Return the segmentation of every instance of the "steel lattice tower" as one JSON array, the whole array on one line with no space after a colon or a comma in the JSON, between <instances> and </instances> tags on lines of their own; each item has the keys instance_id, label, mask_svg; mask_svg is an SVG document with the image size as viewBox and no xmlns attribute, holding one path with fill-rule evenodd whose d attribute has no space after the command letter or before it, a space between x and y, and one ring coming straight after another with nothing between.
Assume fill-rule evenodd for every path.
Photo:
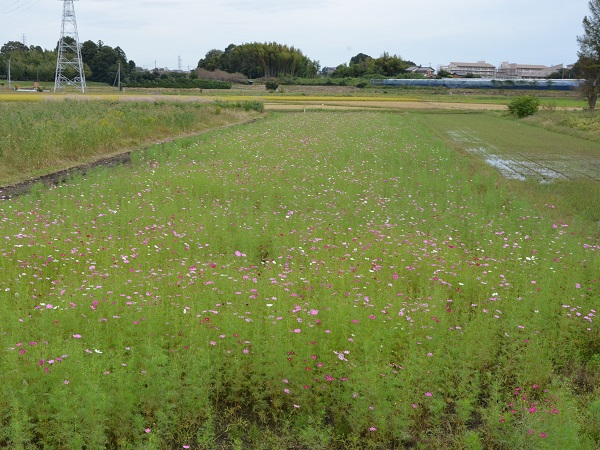
<instances>
[{"instance_id":1,"label":"steel lattice tower","mask_svg":"<svg viewBox=\"0 0 600 450\"><path fill-rule=\"evenodd\" d=\"M86 87L85 78L78 34L73 0L62 0L64 4L61 30L61 34L58 46L58 54L55 79L54 92L59 90L68 85L74 86L84 94Z\"/></svg>"}]
</instances>

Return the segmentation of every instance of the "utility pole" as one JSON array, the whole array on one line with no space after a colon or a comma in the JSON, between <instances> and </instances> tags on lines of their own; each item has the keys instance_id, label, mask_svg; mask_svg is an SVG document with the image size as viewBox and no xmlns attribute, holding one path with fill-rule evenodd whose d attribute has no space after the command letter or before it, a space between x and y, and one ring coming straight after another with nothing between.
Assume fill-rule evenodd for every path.
<instances>
[{"instance_id":1,"label":"utility pole","mask_svg":"<svg viewBox=\"0 0 600 450\"><path fill-rule=\"evenodd\" d=\"M121 79L121 63L119 60L118 64L118 68L117 73L115 79L115 83L114 81L113 86L114 88L115 84L117 85L119 92L121 89L120 85Z\"/></svg>"},{"instance_id":2,"label":"utility pole","mask_svg":"<svg viewBox=\"0 0 600 450\"><path fill-rule=\"evenodd\" d=\"M11 61L12 60L8 59L8 76L7 81L8 79L8 84L9 90L11 87Z\"/></svg>"},{"instance_id":3,"label":"utility pole","mask_svg":"<svg viewBox=\"0 0 600 450\"><path fill-rule=\"evenodd\" d=\"M55 79L54 92L60 91L65 86L69 85L75 87L83 93L86 89L85 77L78 34L75 14L73 0L59 0L64 2L60 40L59 41L57 62ZM70 72L74 73L74 77L69 79Z\"/></svg>"}]
</instances>

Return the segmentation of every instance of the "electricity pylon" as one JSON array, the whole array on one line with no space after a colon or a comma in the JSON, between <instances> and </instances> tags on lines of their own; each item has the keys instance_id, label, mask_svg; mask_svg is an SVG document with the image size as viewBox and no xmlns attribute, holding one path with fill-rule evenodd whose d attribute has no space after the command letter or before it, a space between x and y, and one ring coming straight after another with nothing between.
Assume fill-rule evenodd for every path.
<instances>
[{"instance_id":1,"label":"electricity pylon","mask_svg":"<svg viewBox=\"0 0 600 450\"><path fill-rule=\"evenodd\" d=\"M62 19L61 34L58 46L58 54L55 79L54 92L58 91L65 86L73 86L84 93L86 89L85 77L77 29L73 0L59 0L64 2L63 15Z\"/></svg>"}]
</instances>

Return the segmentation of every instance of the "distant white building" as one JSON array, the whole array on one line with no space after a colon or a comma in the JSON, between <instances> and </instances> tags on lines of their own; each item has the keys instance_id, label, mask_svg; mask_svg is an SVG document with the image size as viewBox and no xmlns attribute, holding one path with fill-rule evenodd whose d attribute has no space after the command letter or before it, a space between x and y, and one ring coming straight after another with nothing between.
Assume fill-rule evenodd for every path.
<instances>
[{"instance_id":1,"label":"distant white building","mask_svg":"<svg viewBox=\"0 0 600 450\"><path fill-rule=\"evenodd\" d=\"M483 78L520 79L541 79L547 77L553 73L564 69L562 64L551 66L523 64L504 62L497 68L495 66L484 61L480 61L476 63L462 62L452 62L446 66L440 66L440 70L444 70L458 77L471 76L475 76Z\"/></svg>"},{"instance_id":2,"label":"distant white building","mask_svg":"<svg viewBox=\"0 0 600 450\"><path fill-rule=\"evenodd\" d=\"M561 64L553 66L535 65L519 64L506 62L502 62L497 71L498 77L510 79L512 78L525 79L534 79L545 78L553 73L563 69L563 65Z\"/></svg>"},{"instance_id":3,"label":"distant white building","mask_svg":"<svg viewBox=\"0 0 600 450\"><path fill-rule=\"evenodd\" d=\"M496 78L496 68L495 66L484 61L480 61L475 63L463 62L452 62L447 66L440 67L440 70L444 70L456 76L478 76L482 78Z\"/></svg>"}]
</instances>

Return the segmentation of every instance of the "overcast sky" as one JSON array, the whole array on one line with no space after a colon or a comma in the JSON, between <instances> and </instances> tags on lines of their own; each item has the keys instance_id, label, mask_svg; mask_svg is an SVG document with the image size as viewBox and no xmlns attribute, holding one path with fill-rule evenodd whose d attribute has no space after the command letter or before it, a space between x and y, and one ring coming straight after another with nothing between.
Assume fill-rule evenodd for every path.
<instances>
[{"instance_id":1,"label":"overcast sky","mask_svg":"<svg viewBox=\"0 0 600 450\"><path fill-rule=\"evenodd\" d=\"M120 46L137 65L150 69L156 67L178 68L180 57L182 69L194 68L210 49L225 49L228 45L255 42L275 42L298 48L309 58L320 62L321 67L348 63L351 57L361 52L378 58L384 51L435 69L450 62L471 62L484 61L496 65L504 61L523 64L553 65L574 63L577 59L577 35L582 34L582 18L589 14L588 0L299 0L217 0L209 2L200 0L82 0L74 2L80 42L101 40L112 47ZM0 45L12 40L24 41L28 45L38 45L46 49L54 48L60 36L63 2L55 0L0 0Z\"/></svg>"}]
</instances>

